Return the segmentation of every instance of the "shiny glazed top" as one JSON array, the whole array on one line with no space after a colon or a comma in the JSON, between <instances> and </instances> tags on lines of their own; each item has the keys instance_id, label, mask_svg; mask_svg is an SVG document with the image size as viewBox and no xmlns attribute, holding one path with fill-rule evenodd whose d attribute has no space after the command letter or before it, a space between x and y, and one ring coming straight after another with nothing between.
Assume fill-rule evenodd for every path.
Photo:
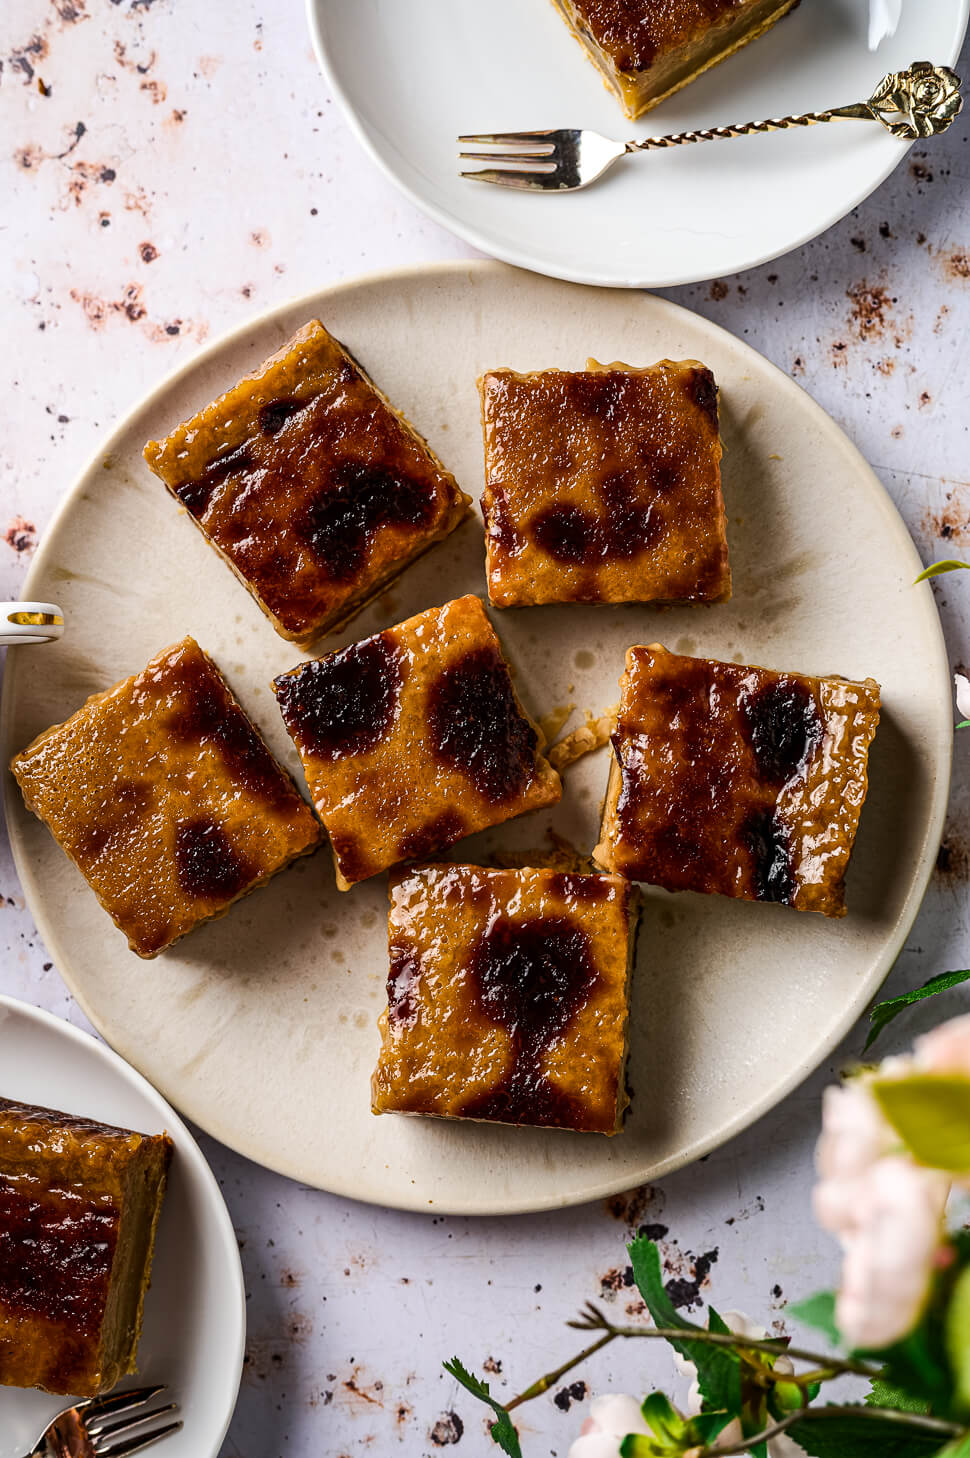
<instances>
[{"instance_id":1,"label":"shiny glazed top","mask_svg":"<svg viewBox=\"0 0 970 1458\"><path fill-rule=\"evenodd\" d=\"M619 771L607 800L602 842L594 852L598 863L634 878L674 890L687 889L776 902L833 916L845 915L843 882L867 788L867 753L879 719L879 688L873 680L855 683L680 656L654 646L628 650L613 748Z\"/></svg>"},{"instance_id":2,"label":"shiny glazed top","mask_svg":"<svg viewBox=\"0 0 970 1458\"><path fill-rule=\"evenodd\" d=\"M149 1136L0 1098L0 1379L39 1381L54 1391L83 1391L98 1380L101 1333L131 1162L148 1143L171 1147L167 1136Z\"/></svg>"},{"instance_id":3,"label":"shiny glazed top","mask_svg":"<svg viewBox=\"0 0 970 1458\"><path fill-rule=\"evenodd\" d=\"M550 370L528 374L498 369L480 379L486 476L482 507L485 520L490 600L499 606L560 601L718 600L729 596L731 584L720 473L717 390L711 371L696 361L666 362L640 369L618 364L603 367L590 360L584 372Z\"/></svg>"},{"instance_id":4,"label":"shiny glazed top","mask_svg":"<svg viewBox=\"0 0 970 1458\"><path fill-rule=\"evenodd\" d=\"M450 531L465 514L467 499L424 442L393 409L338 342L316 321L311 321L261 367L160 442L148 442L144 456L242 578L286 637L304 641L334 622L425 545Z\"/></svg>"},{"instance_id":5,"label":"shiny glazed top","mask_svg":"<svg viewBox=\"0 0 970 1458\"><path fill-rule=\"evenodd\" d=\"M157 655L142 672L91 698L70 720L43 733L13 761L12 768L29 808L45 822L91 884L102 903L140 955L151 956L319 841L320 826L233 696L215 665L190 637Z\"/></svg>"},{"instance_id":6,"label":"shiny glazed top","mask_svg":"<svg viewBox=\"0 0 970 1458\"><path fill-rule=\"evenodd\" d=\"M577 16L599 46L611 59L618 70L630 73L646 69L671 52L702 40L712 26L732 22L747 10L757 11L763 0L568 0Z\"/></svg>"},{"instance_id":7,"label":"shiny glazed top","mask_svg":"<svg viewBox=\"0 0 970 1458\"><path fill-rule=\"evenodd\" d=\"M432 865L393 877L390 888L388 1010L381 1018L382 1048L372 1087L374 1112L405 1112L612 1133L617 1128L626 1043L628 950L631 933L631 886L620 877L576 875L542 869L488 870L473 866Z\"/></svg>"},{"instance_id":8,"label":"shiny glazed top","mask_svg":"<svg viewBox=\"0 0 970 1458\"><path fill-rule=\"evenodd\" d=\"M342 889L402 860L422 859L470 833L561 798L560 779L539 752L536 733L519 706L498 639L477 596L467 596L418 615L375 636L277 677L274 685L283 718L301 756L313 801L329 833Z\"/></svg>"}]
</instances>

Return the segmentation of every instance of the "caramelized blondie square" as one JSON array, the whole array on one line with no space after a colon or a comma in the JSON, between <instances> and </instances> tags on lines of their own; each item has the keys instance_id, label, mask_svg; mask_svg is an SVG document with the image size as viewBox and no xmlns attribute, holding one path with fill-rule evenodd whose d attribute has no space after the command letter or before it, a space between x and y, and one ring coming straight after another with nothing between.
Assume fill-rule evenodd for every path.
<instances>
[{"instance_id":1,"label":"caramelized blondie square","mask_svg":"<svg viewBox=\"0 0 970 1458\"><path fill-rule=\"evenodd\" d=\"M281 675L273 683L284 722L299 751L313 801L330 837L340 890L400 862L424 859L465 836L560 799L561 780L540 753L539 736L517 699L498 639L477 596L467 596L422 613L394 627Z\"/></svg>"},{"instance_id":2,"label":"caramelized blondie square","mask_svg":"<svg viewBox=\"0 0 970 1458\"><path fill-rule=\"evenodd\" d=\"M480 381L485 460L484 515L489 599L500 607L570 602L718 601L730 596L731 584L721 483L717 388L710 370L696 361L663 361L646 368L590 362L582 373L554 369L524 374L505 369L488 372Z\"/></svg>"},{"instance_id":3,"label":"caramelized blondie square","mask_svg":"<svg viewBox=\"0 0 970 1458\"><path fill-rule=\"evenodd\" d=\"M426 443L319 321L311 321L259 368L164 439L147 443L144 457L255 598L282 637L304 644L347 621L427 548L446 537L468 513L469 500Z\"/></svg>"},{"instance_id":4,"label":"caramelized blondie square","mask_svg":"<svg viewBox=\"0 0 970 1458\"><path fill-rule=\"evenodd\" d=\"M628 649L600 840L593 857L603 868L674 891L687 889L785 905L838 917L845 915L844 879L868 786L867 752L879 721L879 684L789 673L677 655L651 644Z\"/></svg>"},{"instance_id":5,"label":"caramelized blondie square","mask_svg":"<svg viewBox=\"0 0 970 1458\"><path fill-rule=\"evenodd\" d=\"M225 913L233 902L320 843L320 827L287 774L278 765L211 660L190 637L158 654L143 671L90 698L71 718L39 735L10 765L29 809L45 822L60 845L74 861L137 955L151 958L203 921Z\"/></svg>"},{"instance_id":6,"label":"caramelized blondie square","mask_svg":"<svg viewBox=\"0 0 970 1458\"><path fill-rule=\"evenodd\" d=\"M145 1294L149 1284L156 1228L163 1200L172 1145L167 1135L149 1136L0 1098L0 1384L42 1388L51 1393L91 1396L107 1391L135 1368Z\"/></svg>"},{"instance_id":7,"label":"caramelized blondie square","mask_svg":"<svg viewBox=\"0 0 970 1458\"><path fill-rule=\"evenodd\" d=\"M590 59L597 66L607 87L614 92L630 119L635 119L708 69L759 36L797 4L799 0L553 0Z\"/></svg>"},{"instance_id":8,"label":"caramelized blondie square","mask_svg":"<svg viewBox=\"0 0 970 1458\"><path fill-rule=\"evenodd\" d=\"M492 870L470 865L433 864L393 876L390 887L388 1009L380 1018L382 1048L371 1086L374 1113L400 1112L612 1134L618 1131L628 1101L624 1080L627 1046L628 989L636 927L635 893L623 877L570 874L546 869Z\"/></svg>"}]
</instances>

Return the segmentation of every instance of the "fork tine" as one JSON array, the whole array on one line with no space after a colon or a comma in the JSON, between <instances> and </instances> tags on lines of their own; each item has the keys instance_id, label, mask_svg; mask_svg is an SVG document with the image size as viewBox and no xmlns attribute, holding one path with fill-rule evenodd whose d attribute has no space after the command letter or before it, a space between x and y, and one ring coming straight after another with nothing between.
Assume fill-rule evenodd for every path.
<instances>
[{"instance_id":1,"label":"fork tine","mask_svg":"<svg viewBox=\"0 0 970 1458\"><path fill-rule=\"evenodd\" d=\"M507 154L499 152L463 151L458 154L461 159L480 160L512 164L531 160L553 162L555 149L551 146L546 148L530 150L523 149L514 153Z\"/></svg>"},{"instance_id":2,"label":"fork tine","mask_svg":"<svg viewBox=\"0 0 970 1458\"><path fill-rule=\"evenodd\" d=\"M117 1391L107 1395L96 1398L80 1407L84 1420L90 1424L103 1416L144 1405L166 1390L165 1384Z\"/></svg>"},{"instance_id":3,"label":"fork tine","mask_svg":"<svg viewBox=\"0 0 970 1458\"><path fill-rule=\"evenodd\" d=\"M473 172L461 172L462 178L514 188L529 190L545 190L546 185L545 180L553 174L547 171L524 171L489 169L484 169Z\"/></svg>"},{"instance_id":4,"label":"fork tine","mask_svg":"<svg viewBox=\"0 0 970 1458\"><path fill-rule=\"evenodd\" d=\"M179 1420L146 1434L123 1440L116 1444L112 1443L107 1446L101 1446L100 1441L95 1444L96 1458L126 1458L145 1449L182 1428L184 1423Z\"/></svg>"},{"instance_id":5,"label":"fork tine","mask_svg":"<svg viewBox=\"0 0 970 1458\"><path fill-rule=\"evenodd\" d=\"M528 145L538 140L544 139L549 141L550 147L553 143L554 131L550 129L543 130L487 134L470 134L460 135L457 139L459 143L464 144L468 143L506 146L511 145Z\"/></svg>"},{"instance_id":6,"label":"fork tine","mask_svg":"<svg viewBox=\"0 0 970 1458\"><path fill-rule=\"evenodd\" d=\"M154 1419L175 1411L178 1403L172 1402L161 1407L155 1408L150 1411L135 1411L134 1416L130 1415L130 1410L122 1410L111 1417L104 1417L86 1425L89 1437L106 1439L124 1434Z\"/></svg>"}]
</instances>

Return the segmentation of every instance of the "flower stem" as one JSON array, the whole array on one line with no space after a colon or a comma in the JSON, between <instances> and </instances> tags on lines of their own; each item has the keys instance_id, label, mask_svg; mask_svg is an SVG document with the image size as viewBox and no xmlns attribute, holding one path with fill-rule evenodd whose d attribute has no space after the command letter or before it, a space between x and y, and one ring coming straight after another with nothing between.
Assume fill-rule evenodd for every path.
<instances>
[{"instance_id":1,"label":"flower stem","mask_svg":"<svg viewBox=\"0 0 970 1458\"><path fill-rule=\"evenodd\" d=\"M614 1340L618 1332L608 1332L600 1339L555 1370L546 1374L505 1405L507 1411L511 1411L520 1405L544 1393L565 1374L602 1348Z\"/></svg>"},{"instance_id":2,"label":"flower stem","mask_svg":"<svg viewBox=\"0 0 970 1458\"><path fill-rule=\"evenodd\" d=\"M817 1408L807 1407L794 1411L775 1424L757 1434L748 1436L736 1445L728 1448L713 1446L702 1450L701 1458L729 1458L729 1455L747 1454L751 1447L781 1434L800 1421L822 1421L831 1417L844 1416L885 1421L945 1438L964 1437L969 1430L958 1425L924 1415L890 1408L830 1404Z\"/></svg>"},{"instance_id":3,"label":"flower stem","mask_svg":"<svg viewBox=\"0 0 970 1458\"><path fill-rule=\"evenodd\" d=\"M601 1329L619 1337L658 1339L680 1342L695 1342L739 1350L752 1350L763 1351L773 1355L782 1355L813 1363L831 1376L851 1374L873 1379L881 1375L878 1367L855 1359L827 1356L801 1348L791 1346L778 1339L755 1339L733 1333L715 1333L703 1329L689 1330L649 1327L615 1326L591 1303L586 1309L596 1317L588 1323L567 1323L572 1327L582 1329ZM814 1380L821 1380L817 1374L811 1374Z\"/></svg>"}]
</instances>

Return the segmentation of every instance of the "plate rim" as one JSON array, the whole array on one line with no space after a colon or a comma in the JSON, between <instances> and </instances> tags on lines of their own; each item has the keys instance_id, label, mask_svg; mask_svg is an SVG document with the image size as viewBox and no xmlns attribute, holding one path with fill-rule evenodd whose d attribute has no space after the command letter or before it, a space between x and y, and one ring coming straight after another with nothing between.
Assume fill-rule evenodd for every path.
<instances>
[{"instance_id":1,"label":"plate rim","mask_svg":"<svg viewBox=\"0 0 970 1458\"><path fill-rule=\"evenodd\" d=\"M211 1453L211 1458L217 1458L237 1407L243 1368L247 1327L245 1282L237 1239L225 1200L215 1175L190 1129L164 1096L149 1080L110 1046L56 1014L0 991L0 1012L6 1010L46 1029L56 1037L64 1037L83 1047L88 1055L102 1060L120 1079L148 1097L149 1101L159 1106L168 1133L175 1136L179 1160L188 1163L207 1194L207 1207L212 1213L221 1244L235 1256L230 1262L236 1289L237 1336L234 1349L236 1379L231 1384L229 1408Z\"/></svg>"},{"instance_id":2,"label":"plate rim","mask_svg":"<svg viewBox=\"0 0 970 1458\"><path fill-rule=\"evenodd\" d=\"M870 976L852 993L826 1039L813 1048L810 1060L799 1062L760 1097L675 1154L643 1166L635 1183L657 1179L712 1152L762 1118L810 1076L840 1043L884 981L903 946L924 900L943 831L951 776L953 726L948 657L941 621L929 581L914 587L914 609L925 618L927 649L931 643L940 685L936 774L920 853L903 907ZM489 258L435 261L352 275L314 291L293 296L236 325L201 348L132 403L78 473L44 531L24 582L24 594L31 596L63 520L134 418L219 354L257 330L276 324L298 310L310 317L325 310L325 301L335 294L446 274L497 275L523 271ZM352 1172L322 1185L304 1169L265 1150L242 1147L223 1120L187 1106L185 1116L215 1140L277 1174L342 1197L395 1209L454 1215L495 1215L532 1213L568 1207L608 1197L630 1186L628 1174L543 1196L502 1199L483 1195L429 1200L406 1185L393 1196L364 1191ZM17 823L23 807L8 769L13 698L24 654L44 650L23 645L8 651L0 710L0 745L8 835L15 865L32 917L64 984L117 1057L152 1088L156 1087L137 1069L137 1053L118 1053L103 1021L66 969L71 957L47 917L40 879L33 876ZM755 359L769 373L778 389L797 397L817 425L845 454L859 476L868 480L873 507L881 511L912 563L914 578L923 565L906 524L886 488L850 437L803 387L745 341L705 316L653 293L651 303L669 316L685 315ZM168 1094L161 1083L155 1090L166 1102L178 1102L177 1090ZM586 287L571 281L562 281L560 287Z\"/></svg>"},{"instance_id":3,"label":"plate rim","mask_svg":"<svg viewBox=\"0 0 970 1458\"><path fill-rule=\"evenodd\" d=\"M446 230L494 260L565 281L600 287L654 290L703 283L721 274L697 274L695 270L655 277L633 277L552 266L527 248L496 247L492 240L442 206L428 200L398 176L369 134L334 66L323 31L322 12L326 0L305 0L305 11L312 48L324 78L355 138L378 169L414 206ZM742 266L730 270L730 277L787 256L826 232L869 198L899 166L916 142L887 138L895 150L883 169L843 208L836 208L819 226L807 230L784 247L754 254ZM970 24L970 0L959 0L959 35L954 54L941 64L956 65Z\"/></svg>"}]
</instances>

